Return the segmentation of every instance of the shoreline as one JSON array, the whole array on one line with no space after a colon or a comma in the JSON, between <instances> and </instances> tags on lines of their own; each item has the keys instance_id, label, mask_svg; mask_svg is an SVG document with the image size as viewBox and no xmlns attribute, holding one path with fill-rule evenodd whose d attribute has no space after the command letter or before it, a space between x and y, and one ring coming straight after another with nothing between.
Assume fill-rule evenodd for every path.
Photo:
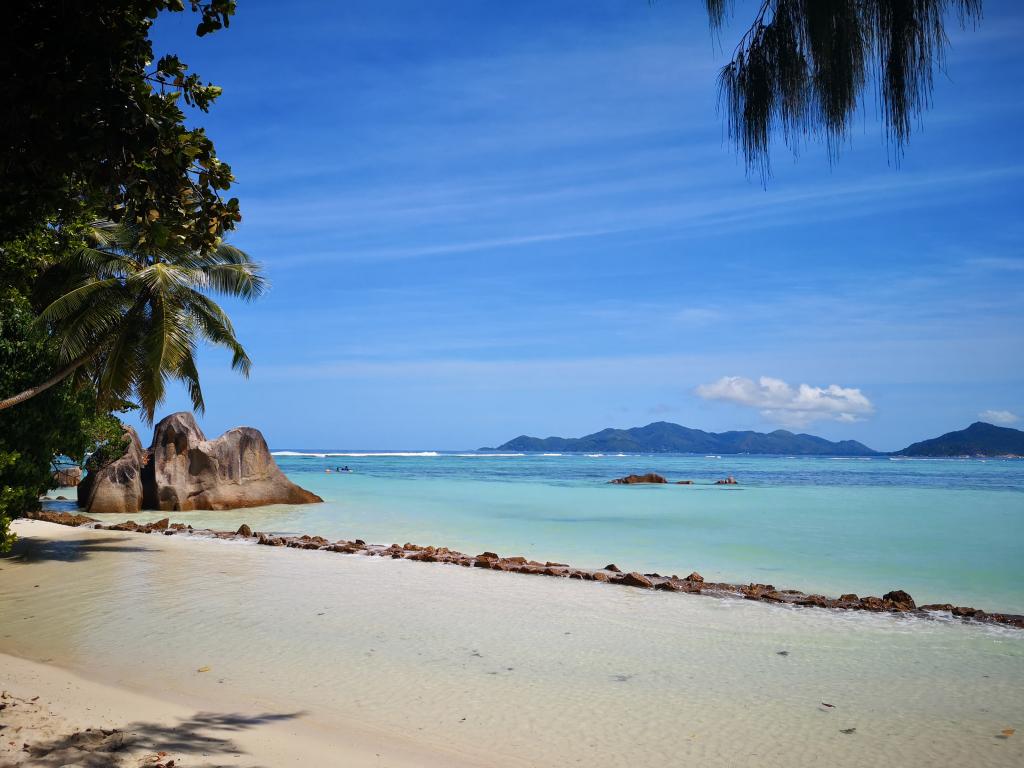
<instances>
[{"instance_id":1,"label":"shoreline","mask_svg":"<svg viewBox=\"0 0 1024 768\"><path fill-rule=\"evenodd\" d=\"M45 510L30 514L29 519L76 527L145 534L181 535L220 539L239 539L265 546L292 548L472 567L513 573L584 580L631 587L720 598L734 598L799 607L912 615L922 618L945 618L1024 629L1024 615L988 611L945 603L934 603L918 606L909 594L897 588L879 597L846 593L837 598L790 588L776 588L773 584L708 582L696 571L685 577L635 571L624 572L613 563L599 569L578 568L565 563L530 560L522 556L501 556L491 550L472 556L444 547L408 543L387 545L369 544L362 539L330 541L318 535L277 536L253 530L244 523L236 532L194 528L182 523L172 523L168 517L143 525L131 520L107 526L85 515Z\"/></svg>"},{"instance_id":2,"label":"shoreline","mask_svg":"<svg viewBox=\"0 0 1024 768\"><path fill-rule=\"evenodd\" d=\"M286 546L261 548L232 534L150 535L18 520L16 553L0 561L0 612L7 626L0 634L0 652L50 665L57 688L20 687L19 698L53 703L35 724L43 745L84 726L130 732L137 722L162 743L202 745L180 735L180 728L228 724L208 735L235 743L243 755L216 741L208 754L164 755L183 766L356 765L493 766L600 764L621 768L689 763L713 766L861 766L865 761L921 767L966 764L997 768L1016 763L1024 742L998 739L1001 730L1021 727L1020 685L1024 650L1014 629L883 613L804 610L743 600L685 600L651 589L602 589L573 578L515 579L487 568L427 568L380 556L335 558ZM104 684L116 704L122 689L155 700L163 709L152 715L124 707L103 721L90 694L68 688L81 682L63 671ZM63 757L53 765L97 765ZM792 733L803 734L796 753Z\"/></svg>"}]
</instances>

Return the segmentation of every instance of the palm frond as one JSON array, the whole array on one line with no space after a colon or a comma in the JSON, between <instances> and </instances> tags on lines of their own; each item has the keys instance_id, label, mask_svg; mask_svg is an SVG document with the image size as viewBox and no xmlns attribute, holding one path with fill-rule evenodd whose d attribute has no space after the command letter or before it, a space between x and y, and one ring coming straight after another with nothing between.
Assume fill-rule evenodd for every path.
<instances>
[{"instance_id":1,"label":"palm frond","mask_svg":"<svg viewBox=\"0 0 1024 768\"><path fill-rule=\"evenodd\" d=\"M264 294L268 288L269 284L265 277L259 272L261 268L258 264L248 263L230 263L210 265L201 269L207 278L210 289L223 295L235 297L248 301L258 298Z\"/></svg>"},{"instance_id":2,"label":"palm frond","mask_svg":"<svg viewBox=\"0 0 1024 768\"><path fill-rule=\"evenodd\" d=\"M232 368L239 370L246 378L250 374L252 362L244 348L236 337L232 324L226 313L217 304L207 297L194 292L189 298L187 308L194 318L198 328L206 339L213 344L232 351Z\"/></svg>"}]
</instances>

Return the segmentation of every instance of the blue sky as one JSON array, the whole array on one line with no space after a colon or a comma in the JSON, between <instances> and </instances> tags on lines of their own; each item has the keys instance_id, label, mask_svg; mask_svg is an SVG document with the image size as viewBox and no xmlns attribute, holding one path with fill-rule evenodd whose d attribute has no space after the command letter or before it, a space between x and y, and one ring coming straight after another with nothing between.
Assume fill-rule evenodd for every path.
<instances>
[{"instance_id":1,"label":"blue sky","mask_svg":"<svg viewBox=\"0 0 1024 768\"><path fill-rule=\"evenodd\" d=\"M243 423L260 427L273 447L468 448L496 444L521 433L573 435L664 419L707 430L792 428L887 449L967 425L989 410L1007 422L1024 413L1024 161L1018 140L1024 125L1024 6L988 0L980 29L953 33L946 74L937 78L934 102L897 169L881 136L871 93L855 135L831 170L819 147L806 147L797 162L781 148L768 189L750 178L726 142L716 103L716 74L753 11L751 2L737 1L736 18L717 46L697 3L626 0L547 2L248 2L225 31L196 40L188 17L161 19L154 33L158 52L173 51L225 92L210 114L198 117L236 173L244 220L231 240L265 264L273 290L256 304L229 307L256 367L248 382L229 370L226 355L211 350L201 357L209 434ZM162 413L186 407L184 395L175 390Z\"/></svg>"}]
</instances>

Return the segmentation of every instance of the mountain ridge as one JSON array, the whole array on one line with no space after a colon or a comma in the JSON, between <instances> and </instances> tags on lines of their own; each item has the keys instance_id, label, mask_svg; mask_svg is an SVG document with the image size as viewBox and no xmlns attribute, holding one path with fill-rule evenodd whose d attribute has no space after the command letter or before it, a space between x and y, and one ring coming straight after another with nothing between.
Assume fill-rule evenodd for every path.
<instances>
[{"instance_id":1,"label":"mountain ridge","mask_svg":"<svg viewBox=\"0 0 1024 768\"><path fill-rule=\"evenodd\" d=\"M946 433L938 437L916 442L899 451L894 455L932 457L1024 455L1024 431L1006 427L1000 427L989 423L978 421L961 430Z\"/></svg>"},{"instance_id":2,"label":"mountain ridge","mask_svg":"<svg viewBox=\"0 0 1024 768\"><path fill-rule=\"evenodd\" d=\"M882 454L857 441L849 440L835 442L816 436L779 429L767 434L750 430L716 433L690 428L669 422L661 421L627 429L607 428L579 438L567 438L554 436L543 438L521 435L495 448L483 448L479 450L514 451L545 451L592 452L605 451L651 453L700 453L733 454L751 453L766 454L866 456Z\"/></svg>"}]
</instances>

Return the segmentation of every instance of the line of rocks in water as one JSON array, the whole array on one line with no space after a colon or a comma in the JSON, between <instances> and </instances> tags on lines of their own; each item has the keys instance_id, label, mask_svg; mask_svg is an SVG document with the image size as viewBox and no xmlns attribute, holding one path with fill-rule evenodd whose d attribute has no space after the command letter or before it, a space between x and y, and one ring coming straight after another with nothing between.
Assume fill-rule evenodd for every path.
<instances>
[{"instance_id":1,"label":"line of rocks in water","mask_svg":"<svg viewBox=\"0 0 1024 768\"><path fill-rule=\"evenodd\" d=\"M844 594L837 598L790 589L778 589L772 584L751 583L746 585L708 582L696 571L684 577L654 573L624 572L613 563L599 569L583 569L552 561L541 562L520 556L502 556L490 551L471 556L445 547L423 546L412 543L384 545L368 544L360 539L331 541L318 535L281 536L253 531L245 523L235 532L194 528L190 525L170 522L169 518L147 523L125 522L106 526L85 515L44 510L28 514L30 518L64 525L147 534L160 533L167 535L183 534L222 539L244 539L260 545L402 559L418 562L439 563L501 571L600 582L618 585L723 598L736 597L763 602L808 607L908 614L929 617L935 612L948 613L952 618L998 624L1024 629L1024 615L989 613L979 609L945 603L918 606L910 595L902 590L892 590L881 597Z\"/></svg>"}]
</instances>

